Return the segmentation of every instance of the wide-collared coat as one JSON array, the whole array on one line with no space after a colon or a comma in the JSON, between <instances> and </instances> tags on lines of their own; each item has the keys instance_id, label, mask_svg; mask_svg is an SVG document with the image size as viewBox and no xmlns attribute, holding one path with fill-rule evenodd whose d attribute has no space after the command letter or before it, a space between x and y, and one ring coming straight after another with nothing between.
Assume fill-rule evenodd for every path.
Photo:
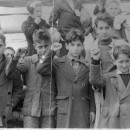
<instances>
[{"instance_id":1,"label":"wide-collared coat","mask_svg":"<svg viewBox=\"0 0 130 130\"><path fill-rule=\"evenodd\" d=\"M75 75L73 68L70 63L67 59L67 57L65 56L61 58L54 59L53 63L53 67L51 70L51 59L49 55L46 55L46 57L44 60L43 64L39 63L39 64L37 67L38 72L42 74L43 73L48 73L52 72L53 74L53 78L54 78L56 82L57 94L56 98L57 100L57 128L89 128L90 126L90 112L95 112L95 108L94 95L93 91L89 82L89 69L84 59L82 62L82 66L77 77Z\"/></svg>"},{"instance_id":2,"label":"wide-collared coat","mask_svg":"<svg viewBox=\"0 0 130 130\"><path fill-rule=\"evenodd\" d=\"M55 102L56 104L54 97L54 90L52 90L51 85L51 79L49 74L47 75L42 75L37 73L36 68L36 64L38 63L39 59L37 54L34 54L34 55L26 57L19 63L18 62L18 58L14 58L9 64L7 68L6 72L8 76L12 77L12 78L17 76L17 74L21 72L26 74L27 89L26 89L24 102L23 107L23 115L31 116L36 117L47 116L51 115L50 116L55 114L55 107L56 109ZM51 93L50 91L51 89Z\"/></svg>"},{"instance_id":3,"label":"wide-collared coat","mask_svg":"<svg viewBox=\"0 0 130 130\"><path fill-rule=\"evenodd\" d=\"M99 121L98 128L130 128L130 81L127 86L127 87L125 86L121 77L119 76L121 75L117 75L117 71L115 70L109 73L104 75L105 76L100 75L100 65L91 65L90 78L90 82L99 89L100 88L105 87L106 89L106 94L105 99L103 103L103 105L101 109L101 113Z\"/></svg>"}]
</instances>

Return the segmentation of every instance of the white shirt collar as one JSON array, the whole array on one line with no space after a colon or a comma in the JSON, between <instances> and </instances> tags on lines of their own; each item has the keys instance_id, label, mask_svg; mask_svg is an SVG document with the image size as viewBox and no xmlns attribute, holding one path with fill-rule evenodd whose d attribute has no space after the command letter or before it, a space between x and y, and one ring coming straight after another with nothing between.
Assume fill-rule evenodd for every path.
<instances>
[{"instance_id":1,"label":"white shirt collar","mask_svg":"<svg viewBox=\"0 0 130 130\"><path fill-rule=\"evenodd\" d=\"M124 74L119 70L117 70L117 75ZM130 74L130 69L129 72Z\"/></svg>"}]
</instances>

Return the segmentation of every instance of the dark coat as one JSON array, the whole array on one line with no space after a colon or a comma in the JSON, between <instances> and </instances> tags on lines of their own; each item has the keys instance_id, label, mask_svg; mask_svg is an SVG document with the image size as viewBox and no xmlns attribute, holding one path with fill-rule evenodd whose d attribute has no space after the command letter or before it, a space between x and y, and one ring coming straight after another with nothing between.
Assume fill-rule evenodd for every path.
<instances>
[{"instance_id":1,"label":"dark coat","mask_svg":"<svg viewBox=\"0 0 130 130\"><path fill-rule=\"evenodd\" d=\"M35 53L36 53L35 49L33 45L34 44L33 39L32 37L35 30L40 28L43 29L48 29L50 27L46 22L45 20L41 19L41 23L40 21L39 25L35 24L34 20L36 19L34 19L30 16L29 16L26 21L24 21L21 27L24 34L26 38L28 45L28 55L30 56L34 54Z\"/></svg>"},{"instance_id":2,"label":"dark coat","mask_svg":"<svg viewBox=\"0 0 130 130\"><path fill-rule=\"evenodd\" d=\"M27 89L25 93L25 97L23 107L23 115L38 117L49 115L54 115L55 113L55 107L54 90L51 89L51 80L50 75L41 75L37 73L36 68L36 64L38 63L39 59L37 54L34 54L34 55L26 57L19 63L18 62L18 58L14 58L10 63L8 66L7 71L7 75L13 77L11 76L16 77L18 73L23 72L21 73L26 73L26 75ZM52 91L52 93L50 93L50 88Z\"/></svg>"},{"instance_id":3,"label":"dark coat","mask_svg":"<svg viewBox=\"0 0 130 130\"><path fill-rule=\"evenodd\" d=\"M13 80L6 76L5 69L8 63L9 59L4 56L3 57L2 61L0 61L0 70L3 70L1 71L0 72L0 116L2 119L4 124L2 125L6 125L3 127L7 127L6 124L9 118L12 111L13 107L15 107L19 100L21 96L23 91L22 90L22 83L20 75L17 78L13 79Z\"/></svg>"},{"instance_id":4,"label":"dark coat","mask_svg":"<svg viewBox=\"0 0 130 130\"><path fill-rule=\"evenodd\" d=\"M76 15L72 8L69 5L66 0L57 0L54 5L54 8L52 12L51 13L49 21L50 26L52 26L52 22L55 27L57 25L56 22L58 21L58 29L61 34L63 38L65 38L65 34L70 31L71 28L76 28L81 30L84 31L84 30L82 26L80 21L80 17ZM91 22L86 29L89 34L91 27ZM82 7L79 3L79 9L80 11Z\"/></svg>"},{"instance_id":5,"label":"dark coat","mask_svg":"<svg viewBox=\"0 0 130 130\"><path fill-rule=\"evenodd\" d=\"M77 77L76 77L72 67L68 60L67 59L65 55L64 57L56 59L53 62L53 76L56 82L57 94L56 98L58 102L57 109L57 128L89 128L90 126L90 122L89 115L90 117L90 112L95 112L95 105L93 92L90 84L89 83L89 69L84 60L82 62L82 66ZM46 59L44 60L43 64L39 63L38 68L38 72L42 74L43 73L50 73L51 69L50 68L51 63L49 59L50 55L46 55Z\"/></svg>"},{"instance_id":6,"label":"dark coat","mask_svg":"<svg viewBox=\"0 0 130 130\"><path fill-rule=\"evenodd\" d=\"M100 128L130 128L130 81L126 88L121 77L119 76L121 75L117 75L117 71L115 70L114 70L111 72L102 76L100 74L100 65L91 65L90 78L90 82L99 89L100 89L103 87L107 88L106 89L106 96L101 110L101 114L98 126Z\"/></svg>"}]
</instances>

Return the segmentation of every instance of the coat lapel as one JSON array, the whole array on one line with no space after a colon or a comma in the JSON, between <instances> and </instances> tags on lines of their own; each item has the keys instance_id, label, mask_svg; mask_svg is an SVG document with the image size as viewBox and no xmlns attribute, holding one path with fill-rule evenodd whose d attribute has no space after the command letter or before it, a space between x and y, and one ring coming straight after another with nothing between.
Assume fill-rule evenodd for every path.
<instances>
[{"instance_id":1,"label":"coat lapel","mask_svg":"<svg viewBox=\"0 0 130 130\"><path fill-rule=\"evenodd\" d=\"M126 89L125 90L123 95L122 98L123 99L130 95L130 80L129 82Z\"/></svg>"},{"instance_id":2,"label":"coat lapel","mask_svg":"<svg viewBox=\"0 0 130 130\"><path fill-rule=\"evenodd\" d=\"M60 68L60 69L65 76L69 79L73 81L74 81L74 80L76 76L73 70L73 68L67 59L65 55L64 57L59 59L58 62L58 63L63 64L59 66Z\"/></svg>"},{"instance_id":3,"label":"coat lapel","mask_svg":"<svg viewBox=\"0 0 130 130\"><path fill-rule=\"evenodd\" d=\"M84 60L82 62L82 66L81 67L78 75L76 79L77 80L82 77L82 76L88 72L89 72L89 70L87 62Z\"/></svg>"}]
</instances>

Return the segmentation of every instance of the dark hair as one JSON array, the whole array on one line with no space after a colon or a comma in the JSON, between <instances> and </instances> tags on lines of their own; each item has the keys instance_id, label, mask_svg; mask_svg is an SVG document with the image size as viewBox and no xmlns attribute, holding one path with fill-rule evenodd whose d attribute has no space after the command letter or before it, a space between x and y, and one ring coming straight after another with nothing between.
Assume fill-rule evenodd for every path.
<instances>
[{"instance_id":1,"label":"dark hair","mask_svg":"<svg viewBox=\"0 0 130 130\"><path fill-rule=\"evenodd\" d=\"M31 3L32 4L37 0L30 0L27 4L26 6L29 13L32 14L33 14L34 10L36 6L41 6L40 0L39 3L37 3L35 7L31 7Z\"/></svg>"},{"instance_id":2,"label":"dark hair","mask_svg":"<svg viewBox=\"0 0 130 130\"><path fill-rule=\"evenodd\" d=\"M126 55L130 58L130 46L126 45L121 45L119 46L115 46L113 50L113 56L115 60L117 60L119 55L121 54L125 54Z\"/></svg>"},{"instance_id":3,"label":"dark hair","mask_svg":"<svg viewBox=\"0 0 130 130\"><path fill-rule=\"evenodd\" d=\"M4 42L2 43L6 44L6 38L3 33L0 33L0 39Z\"/></svg>"},{"instance_id":4,"label":"dark hair","mask_svg":"<svg viewBox=\"0 0 130 130\"><path fill-rule=\"evenodd\" d=\"M68 32L65 37L65 40L67 44L72 43L70 42L78 40L82 43L83 43L85 39L82 31L78 29L70 29L72 30Z\"/></svg>"},{"instance_id":5,"label":"dark hair","mask_svg":"<svg viewBox=\"0 0 130 130\"><path fill-rule=\"evenodd\" d=\"M51 43L51 39L50 35L48 31L44 29L45 30L40 29L39 30L35 30L33 34L33 38L34 44L39 43L42 41L45 41L47 43Z\"/></svg>"},{"instance_id":6,"label":"dark hair","mask_svg":"<svg viewBox=\"0 0 130 130\"><path fill-rule=\"evenodd\" d=\"M11 47L6 47L5 51L6 50L8 49L11 50L15 53L15 50Z\"/></svg>"},{"instance_id":7,"label":"dark hair","mask_svg":"<svg viewBox=\"0 0 130 130\"><path fill-rule=\"evenodd\" d=\"M95 22L95 26L98 27L98 23L101 21L105 22L106 23L110 26L113 27L114 20L113 19L108 13L100 13L102 14L98 14L96 19Z\"/></svg>"}]
</instances>

